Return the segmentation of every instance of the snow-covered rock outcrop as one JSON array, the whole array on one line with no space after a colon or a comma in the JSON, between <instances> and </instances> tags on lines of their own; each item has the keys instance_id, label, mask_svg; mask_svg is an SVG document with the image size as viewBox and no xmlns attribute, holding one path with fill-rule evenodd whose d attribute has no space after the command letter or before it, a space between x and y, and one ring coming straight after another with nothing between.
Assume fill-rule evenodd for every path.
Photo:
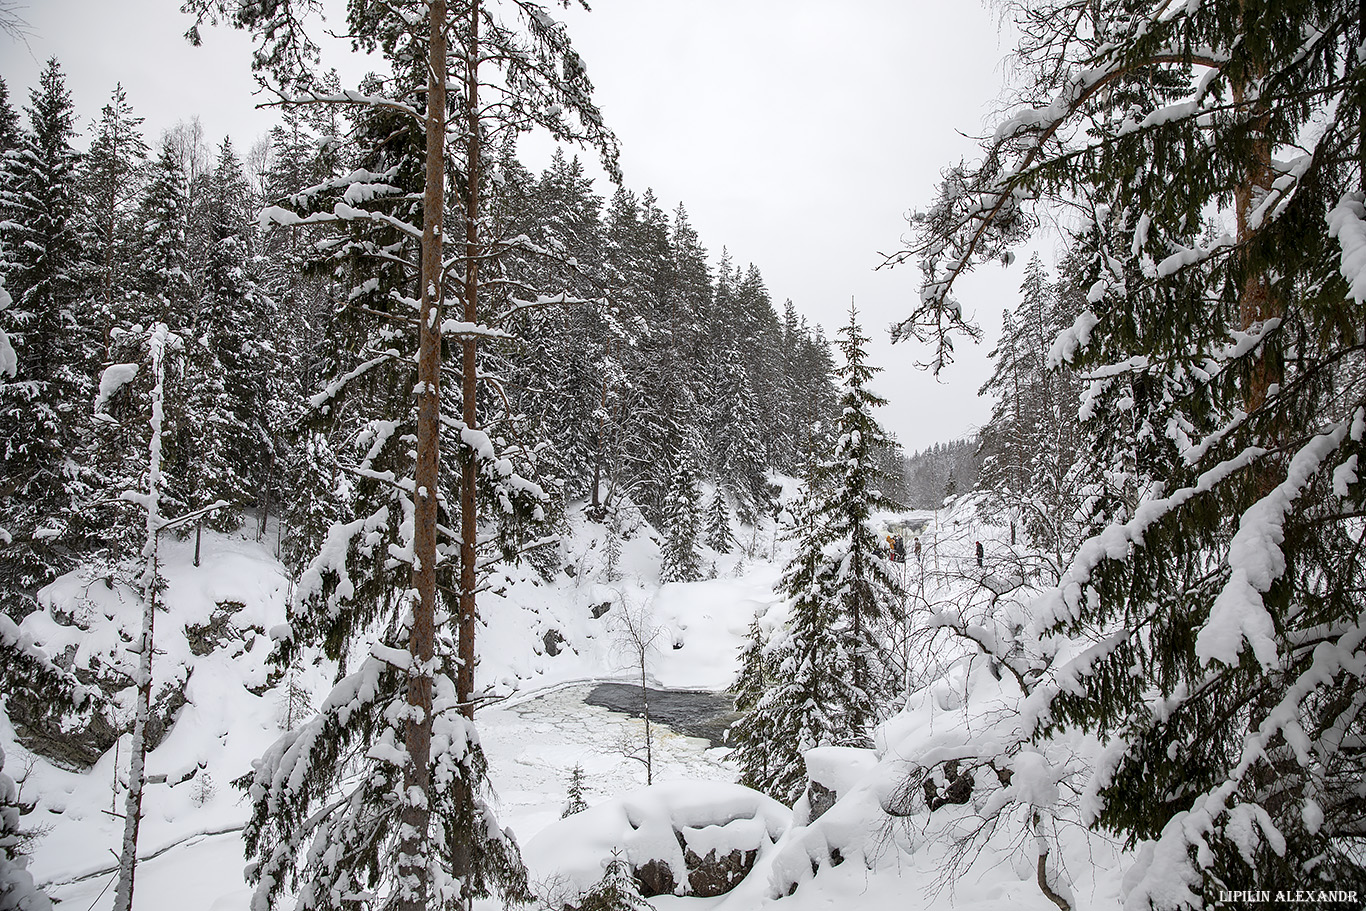
<instances>
[{"instance_id":1,"label":"snow-covered rock outcrop","mask_svg":"<svg viewBox=\"0 0 1366 911\"><path fill-rule=\"evenodd\" d=\"M710 897L726 893L748 874L759 859L790 827L792 812L767 796L737 784L721 782L673 781L648 787L580 812L546 828L525 847L524 856L534 877L544 880L559 878L569 898L589 889L601 878L607 863L618 854L631 865L644 896L671 894Z\"/></svg>"}]
</instances>

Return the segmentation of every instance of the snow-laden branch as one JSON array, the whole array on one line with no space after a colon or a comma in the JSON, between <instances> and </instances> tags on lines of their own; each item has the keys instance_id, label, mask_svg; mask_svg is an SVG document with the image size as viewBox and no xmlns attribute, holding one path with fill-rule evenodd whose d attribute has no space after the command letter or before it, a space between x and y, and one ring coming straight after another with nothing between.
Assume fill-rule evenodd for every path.
<instances>
[{"instance_id":1,"label":"snow-laden branch","mask_svg":"<svg viewBox=\"0 0 1366 911\"><path fill-rule=\"evenodd\" d=\"M289 227L334 223L344 221L369 221L392 227L413 238L421 240L422 230L416 226L386 213L361 209L344 202L337 202L330 213L320 212L304 216L280 206L270 206L263 209L259 216L259 225L264 231L274 225Z\"/></svg>"},{"instance_id":2,"label":"snow-laden branch","mask_svg":"<svg viewBox=\"0 0 1366 911\"><path fill-rule=\"evenodd\" d=\"M396 359L402 357L397 349L388 349L375 357L371 358L352 370L330 382L324 390L309 399L310 408L317 410L324 410L336 396L340 394L348 384L382 363L392 359Z\"/></svg>"},{"instance_id":3,"label":"snow-laden branch","mask_svg":"<svg viewBox=\"0 0 1366 911\"><path fill-rule=\"evenodd\" d=\"M1197 635L1194 649L1203 666L1217 660L1228 665L1235 665L1246 641L1265 670L1271 670L1279 664L1274 623L1261 597L1286 570L1286 561L1280 546L1284 539L1284 522L1286 514L1325 459L1341 445L1352 422L1342 421L1327 431L1316 436L1292 458L1285 480L1245 511L1229 547L1228 561L1230 577L1212 605L1209 618Z\"/></svg>"},{"instance_id":4,"label":"snow-laden branch","mask_svg":"<svg viewBox=\"0 0 1366 911\"><path fill-rule=\"evenodd\" d=\"M1147 531L1166 516L1195 497L1208 492L1235 473L1250 466L1267 453L1262 447L1249 446L1236 455L1219 463L1200 475L1195 484L1178 490L1168 496L1140 503L1129 521L1111 525L1082 543L1059 584L1042 595L1036 602L1034 626L1041 637L1050 629L1061 623L1079 620L1084 589L1090 582L1095 571L1105 560L1123 560L1129 556L1131 548L1143 546Z\"/></svg>"},{"instance_id":5,"label":"snow-laden branch","mask_svg":"<svg viewBox=\"0 0 1366 911\"><path fill-rule=\"evenodd\" d=\"M1359 304L1366 302L1366 202L1366 196L1359 192L1347 193L1328 214L1329 235L1338 239L1341 250L1340 272L1349 284L1348 298Z\"/></svg>"},{"instance_id":6,"label":"snow-laden branch","mask_svg":"<svg viewBox=\"0 0 1366 911\"><path fill-rule=\"evenodd\" d=\"M343 90L326 93L311 90L291 95L275 89L278 99L261 106L298 106L318 104L333 105L354 105L383 108L405 114L421 122L424 116L411 105L383 96L370 95L353 90Z\"/></svg>"},{"instance_id":7,"label":"snow-laden branch","mask_svg":"<svg viewBox=\"0 0 1366 911\"><path fill-rule=\"evenodd\" d=\"M498 328L452 318L444 320L441 324L440 331L443 336L453 337L463 339L478 339L507 340L515 337L511 334Z\"/></svg>"}]
</instances>

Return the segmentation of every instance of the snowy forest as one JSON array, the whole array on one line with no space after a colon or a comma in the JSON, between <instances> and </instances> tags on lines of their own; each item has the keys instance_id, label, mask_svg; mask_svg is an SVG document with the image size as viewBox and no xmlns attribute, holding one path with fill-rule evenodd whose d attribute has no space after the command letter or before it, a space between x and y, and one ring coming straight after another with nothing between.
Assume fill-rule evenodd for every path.
<instances>
[{"instance_id":1,"label":"snowy forest","mask_svg":"<svg viewBox=\"0 0 1366 911\"><path fill-rule=\"evenodd\" d=\"M1010 0L995 5L1011 47L1005 87L973 156L944 163L924 198L885 201L911 214L872 261L882 275L919 274L889 333L937 381L956 384L964 344L987 341L986 421L906 454L890 430L877 326L855 299L827 326L770 290L762 272L621 169L623 150L558 6L522 0L184 0L185 39L241 31L274 126L262 137L211 138L195 110L155 137L114 72L99 116L81 121L61 59L47 59L36 82L0 91L0 910L658 911L777 910L1366 908L1366 491L1359 473L1366 426L1366 6L1333 0ZM380 67L353 84L322 63L328 41ZM1007 269L1009 298L973 299L972 273ZM23 35L21 11L0 1L0 40ZM543 167L524 148L531 135L555 150Z\"/></svg>"}]
</instances>

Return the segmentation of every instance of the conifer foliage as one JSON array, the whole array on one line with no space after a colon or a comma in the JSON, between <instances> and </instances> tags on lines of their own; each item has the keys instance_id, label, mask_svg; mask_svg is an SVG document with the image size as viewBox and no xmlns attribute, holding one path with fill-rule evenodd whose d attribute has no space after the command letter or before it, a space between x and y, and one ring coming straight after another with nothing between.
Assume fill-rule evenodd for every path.
<instances>
[{"instance_id":1,"label":"conifer foliage","mask_svg":"<svg viewBox=\"0 0 1366 911\"><path fill-rule=\"evenodd\" d=\"M878 453L893 444L874 416L872 410L887 403L867 386L880 369L867 362L867 339L859 324L857 310L851 307L848 321L839 332L837 345L845 361L837 375L843 386L838 402L839 414L835 426L836 442L830 461L823 466L820 509L831 546L827 553L834 575L831 584L840 614L848 624L847 645L851 656L854 688L867 694L872 703L852 708L848 723L856 730L869 731L877 716L874 706L887 692L885 661L877 631L899 602L901 589L872 523L874 510L894 511L903 507L883 494Z\"/></svg>"},{"instance_id":2,"label":"conifer foliage","mask_svg":"<svg viewBox=\"0 0 1366 911\"><path fill-rule=\"evenodd\" d=\"M629 862L618 853L614 853L605 868L603 878L579 899L574 911L650 911L655 907L642 896Z\"/></svg>"},{"instance_id":3,"label":"conifer foliage","mask_svg":"<svg viewBox=\"0 0 1366 911\"><path fill-rule=\"evenodd\" d=\"M83 467L95 363L90 314L81 290L85 259L82 245L74 111L62 71L55 59L47 63L25 109L27 123L14 150L6 152L0 177L0 266L12 303L0 316L18 354L14 378L0 388L0 443L5 458L0 512L0 595L4 609L17 619L31 610L36 589L71 566L84 543L83 507L90 498L92 475Z\"/></svg>"},{"instance_id":4,"label":"conifer foliage","mask_svg":"<svg viewBox=\"0 0 1366 911\"><path fill-rule=\"evenodd\" d=\"M846 646L845 621L839 614L831 584L833 573L824 553L828 539L819 513L808 503L795 528L797 550L784 571L779 591L788 599L789 621L766 666L763 646L753 640L739 687L743 692L755 689L755 679L767 665L773 667L773 677L748 713L732 729L742 782L791 806L805 789L804 751L830 745L863 746L868 733L848 725L849 716L869 711L871 703L867 693L853 687L853 660Z\"/></svg>"},{"instance_id":5,"label":"conifer foliage","mask_svg":"<svg viewBox=\"0 0 1366 911\"><path fill-rule=\"evenodd\" d=\"M702 516L696 471L689 456L683 455L678 461L663 507L664 540L662 550L661 580L665 582L692 582L702 578L701 560L698 551L702 529Z\"/></svg>"},{"instance_id":6,"label":"conifer foliage","mask_svg":"<svg viewBox=\"0 0 1366 911\"><path fill-rule=\"evenodd\" d=\"M340 908L359 890L403 911L464 908L495 891L510 902L530 896L517 849L484 800L486 764L474 730L478 565L490 566L490 549L514 555L524 523L543 520L546 494L514 467L527 457L502 439L509 416L480 404L480 383L489 381L477 343L509 338L503 323L517 311L567 302L567 295L530 297L518 266L539 251L522 236L500 237L487 220L485 193L495 193L488 136L540 126L557 138L592 145L615 174L615 142L591 100L591 85L563 27L534 2L352 4L347 25L364 47L390 55L397 80L364 93L325 94L303 64L315 55L287 3L267 8L198 3L204 15L229 15L261 39L255 63L276 78L289 103L355 105L378 143L366 150L375 167L298 192L264 217L286 228L329 222L355 230L357 314L394 318L375 328L361 320L351 344L365 356L311 401L315 411L336 415L372 372L397 374L414 394L370 401L388 408L363 417L356 463L343 466L367 485L349 507L358 518L334 524L303 577L279 660L288 664L305 648L318 647L340 660L363 633L381 632L359 668L338 683L314 720L287 734L265 756L248 784L256 810L245 835L260 904L274 904L298 879L304 908ZM459 348L458 409L443 408L443 334ZM447 212L447 170L463 175L455 212ZM214 294L244 299L239 278L229 273ZM443 437L460 478L455 492L443 472ZM495 503L497 536L480 536L479 519ZM366 768L359 781L343 780L352 758ZM437 540L446 528L459 528L451 547ZM215 178L232 170L225 146ZM448 296L460 318L445 316ZM352 575L367 574L370 584L355 585ZM422 95L421 111L407 101ZM457 592L451 605L441 590Z\"/></svg>"},{"instance_id":7,"label":"conifer foliage","mask_svg":"<svg viewBox=\"0 0 1366 911\"><path fill-rule=\"evenodd\" d=\"M710 505L707 510L707 545L718 553L730 553L735 544L735 540L731 527L730 512L721 489L717 488L714 493Z\"/></svg>"},{"instance_id":8,"label":"conifer foliage","mask_svg":"<svg viewBox=\"0 0 1366 911\"><path fill-rule=\"evenodd\" d=\"M1078 544L1088 519L1084 509L1096 475L1078 464L1082 425L1077 417L1080 389L1072 370L1065 366L1050 368L1047 358L1055 337L1070 325L1072 317L1064 309L1072 302L1066 280L1052 283L1037 253L1027 265L1018 307L1004 313L1002 337L992 353L993 374L978 393L995 398L991 419L980 433L979 456L982 462L978 486L987 493L988 512L999 515L1010 528L1013 545L1023 532L1029 542L1053 558L1052 574L1055 579Z\"/></svg>"},{"instance_id":9,"label":"conifer foliage","mask_svg":"<svg viewBox=\"0 0 1366 911\"><path fill-rule=\"evenodd\" d=\"M23 834L20 825L21 810L18 789L13 778L4 772L5 753L0 748L0 908L34 911L48 911L51 907L51 901L37 889L31 875L26 868L27 860L21 852Z\"/></svg>"},{"instance_id":10,"label":"conifer foliage","mask_svg":"<svg viewBox=\"0 0 1366 911\"><path fill-rule=\"evenodd\" d=\"M935 363L945 363L949 333L974 330L949 296L958 275L1000 255L1030 232L1042 205L1064 204L1082 215L1071 227L1073 311L1048 351L1050 365L1070 364L1088 377L1082 396L1081 471L1105 485L1088 509L1098 535L1082 541L1056 589L1034 606L1033 634L1053 642L1039 663L1029 730L1039 738L1066 724L1115 738L1092 782L1094 824L1146 843L1129 881L1129 906L1206 907L1242 882L1289 882L1366 889L1360 846L1363 712L1363 637L1359 462L1366 420L1359 334L1346 328L1366 297L1358 258L1366 216L1361 8L1348 2L1170 4L1113 0L1100 3L1018 4L1022 99L986 141L979 166L955 168L931 208L913 220L917 240L892 261L918 259L926 278L919 301L898 332L937 343Z\"/></svg>"},{"instance_id":11,"label":"conifer foliage","mask_svg":"<svg viewBox=\"0 0 1366 911\"><path fill-rule=\"evenodd\" d=\"M808 481L807 497L790 535L797 547L779 586L789 605L788 627L776 642L764 647L755 624L737 688L752 707L733 729L743 782L789 804L801 794L805 783L804 751L823 745L866 746L894 684L886 651L886 621L894 618L901 591L870 522L874 510L896 507L878 488L878 463L872 453L889 442L871 412L884 401L866 386L878 370L867 362L866 339L851 307L849 323L840 330L839 346L846 361L838 374L843 383L833 450Z\"/></svg>"}]
</instances>

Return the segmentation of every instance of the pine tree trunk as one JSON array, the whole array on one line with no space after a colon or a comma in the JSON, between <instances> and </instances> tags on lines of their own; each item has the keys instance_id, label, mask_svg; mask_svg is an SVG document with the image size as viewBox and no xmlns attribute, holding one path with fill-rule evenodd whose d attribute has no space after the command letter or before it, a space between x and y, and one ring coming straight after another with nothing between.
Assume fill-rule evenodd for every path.
<instances>
[{"instance_id":1,"label":"pine tree trunk","mask_svg":"<svg viewBox=\"0 0 1366 911\"><path fill-rule=\"evenodd\" d=\"M464 219L465 235L464 320L472 324L478 320L478 237L480 146L477 71L479 1L471 3L470 37L467 48L465 116L467 172ZM476 483L477 467L472 452L467 451L461 462L460 497L461 522L460 613L459 644L461 664L457 682L458 695L464 712L471 720L474 714L473 704L475 651L474 646L476 616L475 589L477 527L476 518ZM471 431L477 427L477 362L475 337L468 336L462 340L462 421Z\"/></svg>"},{"instance_id":2,"label":"pine tree trunk","mask_svg":"<svg viewBox=\"0 0 1366 911\"><path fill-rule=\"evenodd\" d=\"M1272 143L1268 135L1269 115L1264 100L1247 98L1248 89L1259 81L1265 67L1255 65L1246 82L1233 87L1233 100L1237 106L1251 105L1253 138L1245 166L1243 184L1235 191L1235 211L1238 243L1245 243L1254 230L1249 219L1264 199L1275 178L1272 159ZM1240 328L1245 330L1260 322L1283 315L1283 303L1275 297L1266 268L1247 262L1244 267L1239 305ZM1251 373L1245 393L1245 409L1249 414L1255 412L1266 400L1268 389L1281 379L1278 366L1264 347L1253 355ZM1248 17L1246 0L1242 4L1244 21Z\"/></svg>"},{"instance_id":3,"label":"pine tree trunk","mask_svg":"<svg viewBox=\"0 0 1366 911\"><path fill-rule=\"evenodd\" d=\"M1366 194L1366 81L1358 81L1357 99L1358 115L1358 161L1360 190ZM1366 0L1359 0L1358 11L1358 41L1366 45ZM1360 67L1362 63L1358 61L1356 66Z\"/></svg>"},{"instance_id":4,"label":"pine tree trunk","mask_svg":"<svg viewBox=\"0 0 1366 911\"><path fill-rule=\"evenodd\" d=\"M478 93L479 33L480 1L472 0L464 65L464 104L466 155L466 191L464 195L465 260L463 318L470 325L478 322L479 184L481 143ZM456 683L457 699L465 716L473 721L476 619L476 553L477 535L476 488L477 466L472 448L462 454L459 498L461 521L458 640L459 664ZM454 783L456 805L465 808L472 827L451 834L453 874L468 886L473 860L474 781L462 774ZM472 431L477 428L477 365L475 337L462 338L462 423ZM466 902L473 901L467 892Z\"/></svg>"},{"instance_id":5,"label":"pine tree trunk","mask_svg":"<svg viewBox=\"0 0 1366 911\"><path fill-rule=\"evenodd\" d=\"M426 165L421 269L416 460L414 505L413 588L416 593L409 639L410 666L406 700L411 709L405 722L405 745L409 760L404 770L404 802L400 816L402 831L398 860L399 879L402 885L395 907L400 911L427 911L430 887L430 753L432 733L432 663L435 636L437 513L440 418L439 387L441 359L442 261L442 223L444 211L444 172L446 41L446 0L430 0L429 78L426 103Z\"/></svg>"}]
</instances>

